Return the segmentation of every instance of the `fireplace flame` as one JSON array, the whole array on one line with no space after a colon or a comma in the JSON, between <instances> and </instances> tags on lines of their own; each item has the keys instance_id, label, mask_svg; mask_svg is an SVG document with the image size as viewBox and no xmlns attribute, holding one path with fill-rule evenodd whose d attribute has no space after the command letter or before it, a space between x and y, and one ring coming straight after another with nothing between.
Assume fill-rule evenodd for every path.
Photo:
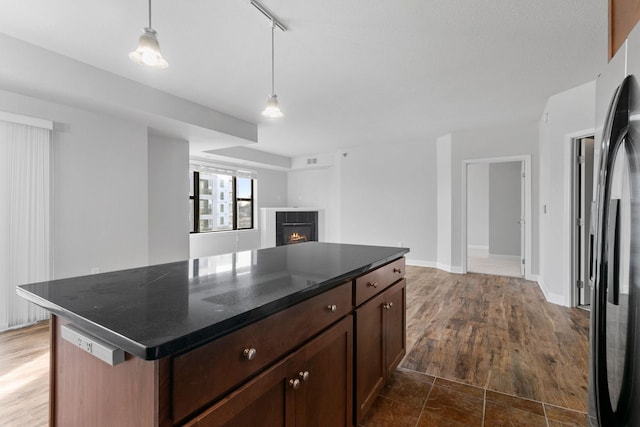
<instances>
[{"instance_id":1,"label":"fireplace flame","mask_svg":"<svg viewBox=\"0 0 640 427\"><path fill-rule=\"evenodd\" d=\"M290 242L295 243L307 241L307 237L305 235L301 235L297 232L295 232L291 234L290 239L289 237Z\"/></svg>"}]
</instances>

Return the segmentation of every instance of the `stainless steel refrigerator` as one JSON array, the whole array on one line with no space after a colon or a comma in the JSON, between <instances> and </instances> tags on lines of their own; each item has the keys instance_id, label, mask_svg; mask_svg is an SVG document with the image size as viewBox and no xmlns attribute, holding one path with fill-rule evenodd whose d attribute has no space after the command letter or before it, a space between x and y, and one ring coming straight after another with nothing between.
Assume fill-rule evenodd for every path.
<instances>
[{"instance_id":1,"label":"stainless steel refrigerator","mask_svg":"<svg viewBox=\"0 0 640 427\"><path fill-rule=\"evenodd\" d=\"M599 127L596 132L596 157L594 175L596 189L592 215L592 260L590 274L593 289L591 315L589 400L589 421L592 426L623 427L628 426L640 426L640 87L640 27L636 27L597 81L596 120Z\"/></svg>"}]
</instances>

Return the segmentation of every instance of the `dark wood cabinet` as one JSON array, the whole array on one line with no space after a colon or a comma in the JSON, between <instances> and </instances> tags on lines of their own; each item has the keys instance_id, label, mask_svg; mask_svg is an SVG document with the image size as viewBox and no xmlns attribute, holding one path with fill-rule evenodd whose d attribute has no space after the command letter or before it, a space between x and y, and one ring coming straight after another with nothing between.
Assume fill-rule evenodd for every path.
<instances>
[{"instance_id":1,"label":"dark wood cabinet","mask_svg":"<svg viewBox=\"0 0 640 427\"><path fill-rule=\"evenodd\" d=\"M399 258L335 287L187 352L149 361L128 355L122 364L109 366L61 337L61 326L69 321L52 316L52 353L51 426L88 425L88 420L105 420L108 425L162 427L175 425L232 427L256 425L270 427L344 427L357 425L405 354L405 299L404 258Z\"/></svg>"},{"instance_id":2,"label":"dark wood cabinet","mask_svg":"<svg viewBox=\"0 0 640 427\"><path fill-rule=\"evenodd\" d=\"M402 281L392 288L385 292L385 305L383 305L384 344L385 358L384 356L385 376L386 380L390 377L406 353L406 282L404 278Z\"/></svg>"},{"instance_id":3,"label":"dark wood cabinet","mask_svg":"<svg viewBox=\"0 0 640 427\"><path fill-rule=\"evenodd\" d=\"M609 46L608 59L611 60L617 51L624 43L630 32L640 20L640 0L609 0Z\"/></svg>"},{"instance_id":4,"label":"dark wood cabinet","mask_svg":"<svg viewBox=\"0 0 640 427\"><path fill-rule=\"evenodd\" d=\"M223 399L185 425L185 427L242 427L256 425L275 427L295 426L295 398L294 391L288 383L289 377L289 364L291 357L283 360Z\"/></svg>"},{"instance_id":5,"label":"dark wood cabinet","mask_svg":"<svg viewBox=\"0 0 640 427\"><path fill-rule=\"evenodd\" d=\"M308 379L302 382L297 398L296 414L297 426L316 427L332 426L339 427L352 426L353 378L353 320L351 314L339 323L308 344L300 351L304 353L304 362L293 370L302 379L308 372Z\"/></svg>"},{"instance_id":6,"label":"dark wood cabinet","mask_svg":"<svg viewBox=\"0 0 640 427\"><path fill-rule=\"evenodd\" d=\"M250 325L187 353L172 358L172 404L174 421L179 422L210 404L236 386L270 365L351 312L352 282L347 282L337 287L267 318ZM249 351L254 353L249 358Z\"/></svg>"},{"instance_id":7,"label":"dark wood cabinet","mask_svg":"<svg viewBox=\"0 0 640 427\"><path fill-rule=\"evenodd\" d=\"M361 420L390 376L406 353L406 343L405 328L406 322L405 301L405 279L402 279L355 310L355 317L356 353L355 357L356 411L356 421Z\"/></svg>"},{"instance_id":8,"label":"dark wood cabinet","mask_svg":"<svg viewBox=\"0 0 640 427\"><path fill-rule=\"evenodd\" d=\"M220 401L188 423L187 427L242 427L256 425L273 427L298 426L314 427L327 426L345 427L351 425L352 378L352 317L348 316L301 348Z\"/></svg>"}]
</instances>

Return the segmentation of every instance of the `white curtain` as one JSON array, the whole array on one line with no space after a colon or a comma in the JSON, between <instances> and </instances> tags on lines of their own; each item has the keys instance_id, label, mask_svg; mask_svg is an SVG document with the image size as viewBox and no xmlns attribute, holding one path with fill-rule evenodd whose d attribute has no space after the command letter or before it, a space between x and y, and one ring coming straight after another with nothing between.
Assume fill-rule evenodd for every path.
<instances>
[{"instance_id":1,"label":"white curtain","mask_svg":"<svg viewBox=\"0 0 640 427\"><path fill-rule=\"evenodd\" d=\"M17 327L48 318L48 312L16 295L16 285L48 280L51 276L50 221L50 149L51 131L43 128L8 122L0 121L0 331Z\"/></svg>"}]
</instances>

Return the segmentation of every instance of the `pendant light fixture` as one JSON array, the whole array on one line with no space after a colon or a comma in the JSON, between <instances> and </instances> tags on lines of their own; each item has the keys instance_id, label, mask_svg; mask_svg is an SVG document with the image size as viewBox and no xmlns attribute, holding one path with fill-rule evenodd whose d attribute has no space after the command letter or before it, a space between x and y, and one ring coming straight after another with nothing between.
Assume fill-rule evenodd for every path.
<instances>
[{"instance_id":1,"label":"pendant light fixture","mask_svg":"<svg viewBox=\"0 0 640 427\"><path fill-rule=\"evenodd\" d=\"M275 93L274 86L274 39L275 21L273 18L271 21L271 92L268 98L267 103L262 115L269 118L282 118L283 114L280 109L277 97Z\"/></svg>"},{"instance_id":2,"label":"pendant light fixture","mask_svg":"<svg viewBox=\"0 0 640 427\"><path fill-rule=\"evenodd\" d=\"M149 6L148 10L149 14L149 26L143 28L143 33L140 37L138 44L137 49L129 54L129 58L135 63L153 68L161 69L166 68L168 64L161 54L159 44L157 37L157 32L152 28L151 21L151 0L149 0Z\"/></svg>"}]
</instances>

